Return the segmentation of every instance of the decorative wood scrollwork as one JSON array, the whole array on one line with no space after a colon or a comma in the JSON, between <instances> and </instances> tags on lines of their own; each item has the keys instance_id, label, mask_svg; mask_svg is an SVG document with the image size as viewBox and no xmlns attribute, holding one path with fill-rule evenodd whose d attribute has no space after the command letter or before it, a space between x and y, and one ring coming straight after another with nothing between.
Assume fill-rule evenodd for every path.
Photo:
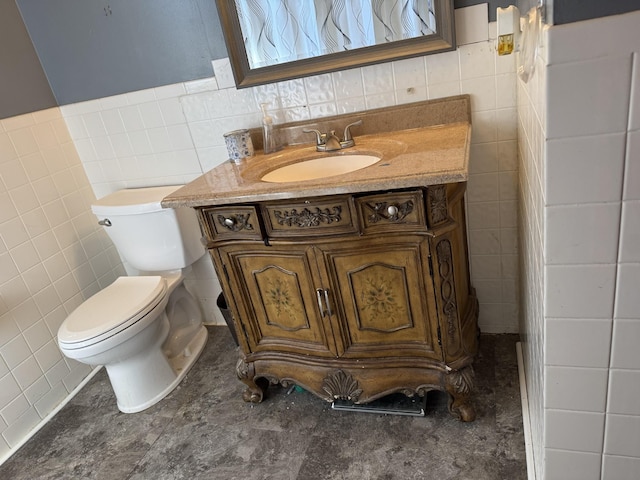
<instances>
[{"instance_id":1,"label":"decorative wood scrollwork","mask_svg":"<svg viewBox=\"0 0 640 480\"><path fill-rule=\"evenodd\" d=\"M249 223L250 214L235 214L228 217L221 215L217 216L218 223L223 227L232 231L233 232L239 232L243 230L253 231L253 225Z\"/></svg>"},{"instance_id":2,"label":"decorative wood scrollwork","mask_svg":"<svg viewBox=\"0 0 640 480\"><path fill-rule=\"evenodd\" d=\"M400 204L390 204L387 202L381 202L373 204L367 203L365 204L373 213L369 215L368 220L372 223L376 223L381 220L384 220L392 222L398 222L402 220L413 211L414 206L413 202L410 200Z\"/></svg>"},{"instance_id":3,"label":"decorative wood scrollwork","mask_svg":"<svg viewBox=\"0 0 640 480\"><path fill-rule=\"evenodd\" d=\"M237 376L240 380L244 380L249 378L249 364L245 362L241 357L237 362L236 365L236 372Z\"/></svg>"},{"instance_id":4,"label":"decorative wood scrollwork","mask_svg":"<svg viewBox=\"0 0 640 480\"><path fill-rule=\"evenodd\" d=\"M243 394L243 399L245 402L258 403L262 402L267 385L264 383L264 379L256 379L255 367L253 363L247 363L241 356L236 365L236 372L239 380L243 382L247 387Z\"/></svg>"},{"instance_id":5,"label":"decorative wood scrollwork","mask_svg":"<svg viewBox=\"0 0 640 480\"><path fill-rule=\"evenodd\" d=\"M317 207L314 212L306 208L299 212L296 208L289 211L274 210L274 214L279 224L282 225L302 227L315 227L322 223L330 224L334 222L340 222L342 218L341 215L341 206L336 206L331 209L327 208L323 210Z\"/></svg>"},{"instance_id":6,"label":"decorative wood scrollwork","mask_svg":"<svg viewBox=\"0 0 640 480\"><path fill-rule=\"evenodd\" d=\"M475 375L472 366L468 366L462 369L453 371L449 373L449 383L453 388L456 393L463 394L470 394L473 389L474 383L474 377Z\"/></svg>"},{"instance_id":7,"label":"decorative wood scrollwork","mask_svg":"<svg viewBox=\"0 0 640 480\"><path fill-rule=\"evenodd\" d=\"M469 365L461 369L451 371L446 377L446 391L450 394L449 403L449 409L450 413L460 420L466 422L473 421L476 417L475 409L471 401L471 395L474 385L474 372L472 366Z\"/></svg>"},{"instance_id":8,"label":"decorative wood scrollwork","mask_svg":"<svg viewBox=\"0 0 640 480\"><path fill-rule=\"evenodd\" d=\"M325 392L334 400L346 400L356 402L361 394L362 392L357 381L349 374L341 370L339 370L330 374L324 379L322 387Z\"/></svg>"},{"instance_id":9,"label":"decorative wood scrollwork","mask_svg":"<svg viewBox=\"0 0 640 480\"><path fill-rule=\"evenodd\" d=\"M442 310L447 320L447 330L449 344L454 341L457 330L456 325L458 316L457 309L455 286L452 257L451 244L449 240L443 239L437 245L436 250L438 258L438 265L441 282L440 290L442 301Z\"/></svg>"},{"instance_id":10,"label":"decorative wood scrollwork","mask_svg":"<svg viewBox=\"0 0 640 480\"><path fill-rule=\"evenodd\" d=\"M438 224L448 219L448 210L446 190L446 185L436 185L428 187L428 201L430 217L432 224Z\"/></svg>"}]
</instances>

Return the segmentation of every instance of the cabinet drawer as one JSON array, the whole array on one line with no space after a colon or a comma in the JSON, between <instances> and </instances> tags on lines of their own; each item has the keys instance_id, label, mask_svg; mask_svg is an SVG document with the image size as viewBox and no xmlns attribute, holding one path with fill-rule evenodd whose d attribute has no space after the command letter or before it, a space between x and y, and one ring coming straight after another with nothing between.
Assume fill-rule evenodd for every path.
<instances>
[{"instance_id":1,"label":"cabinet drawer","mask_svg":"<svg viewBox=\"0 0 640 480\"><path fill-rule=\"evenodd\" d=\"M229 206L227 207L215 207L202 209L201 212L206 228L206 234L209 240L238 239L247 239L260 240L262 239L257 212L254 206Z\"/></svg>"},{"instance_id":2,"label":"cabinet drawer","mask_svg":"<svg viewBox=\"0 0 640 480\"><path fill-rule=\"evenodd\" d=\"M369 233L377 231L410 230L426 226L423 195L421 189L403 192L394 192L369 195L356 198L356 206L363 233Z\"/></svg>"},{"instance_id":3,"label":"cabinet drawer","mask_svg":"<svg viewBox=\"0 0 640 480\"><path fill-rule=\"evenodd\" d=\"M268 235L273 238L284 237L290 238L295 237L325 235L333 235L347 233L354 233L358 230L354 222L353 203L351 196L335 196L324 198L315 198L306 200L266 203L262 206L265 226Z\"/></svg>"}]
</instances>

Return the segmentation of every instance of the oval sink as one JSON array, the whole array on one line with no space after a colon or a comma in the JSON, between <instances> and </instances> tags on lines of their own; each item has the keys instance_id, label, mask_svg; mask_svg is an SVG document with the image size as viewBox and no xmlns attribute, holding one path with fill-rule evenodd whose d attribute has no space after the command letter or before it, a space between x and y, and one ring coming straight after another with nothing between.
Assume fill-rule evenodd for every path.
<instances>
[{"instance_id":1,"label":"oval sink","mask_svg":"<svg viewBox=\"0 0 640 480\"><path fill-rule=\"evenodd\" d=\"M380 160L378 156L363 154L348 154L346 155L336 155L306 160L284 166L270 172L262 177L262 181L275 183L292 182L316 179L334 176L349 173L366 167L374 164Z\"/></svg>"}]
</instances>

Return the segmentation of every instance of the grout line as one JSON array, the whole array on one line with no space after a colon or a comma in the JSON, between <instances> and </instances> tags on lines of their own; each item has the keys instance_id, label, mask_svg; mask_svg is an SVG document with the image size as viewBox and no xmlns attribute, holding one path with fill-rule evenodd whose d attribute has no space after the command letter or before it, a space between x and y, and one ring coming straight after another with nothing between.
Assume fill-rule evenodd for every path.
<instances>
[{"instance_id":1,"label":"grout line","mask_svg":"<svg viewBox=\"0 0 640 480\"><path fill-rule=\"evenodd\" d=\"M527 476L528 480L536 480L535 464L533 454L533 448L531 431L530 426L530 416L528 404L528 396L527 391L521 342L516 342L516 349L519 381L520 387L520 393L522 409L523 427L525 443L526 460L527 470Z\"/></svg>"}]
</instances>

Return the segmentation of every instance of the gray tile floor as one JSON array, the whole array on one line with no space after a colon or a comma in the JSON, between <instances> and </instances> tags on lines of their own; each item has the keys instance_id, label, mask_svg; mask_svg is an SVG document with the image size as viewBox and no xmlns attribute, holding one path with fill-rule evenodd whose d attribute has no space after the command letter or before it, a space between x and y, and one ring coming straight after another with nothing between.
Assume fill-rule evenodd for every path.
<instances>
[{"instance_id":1,"label":"gray tile floor","mask_svg":"<svg viewBox=\"0 0 640 480\"><path fill-rule=\"evenodd\" d=\"M391 480L395 479L526 480L525 454L518 382L514 335L482 335L479 355L475 364L477 421L466 424L456 420L447 412L446 397L438 392L429 393L425 417L416 417L332 410L329 404L303 391L288 393L284 388L270 387L268 398L260 405L245 404L241 398L243 386L235 377L236 349L226 327L209 327L210 338L203 355L180 386L160 403L138 414L123 414L118 411L104 370L98 373L69 404L0 468L0 479L113 479L330 480Z\"/></svg>"}]
</instances>

